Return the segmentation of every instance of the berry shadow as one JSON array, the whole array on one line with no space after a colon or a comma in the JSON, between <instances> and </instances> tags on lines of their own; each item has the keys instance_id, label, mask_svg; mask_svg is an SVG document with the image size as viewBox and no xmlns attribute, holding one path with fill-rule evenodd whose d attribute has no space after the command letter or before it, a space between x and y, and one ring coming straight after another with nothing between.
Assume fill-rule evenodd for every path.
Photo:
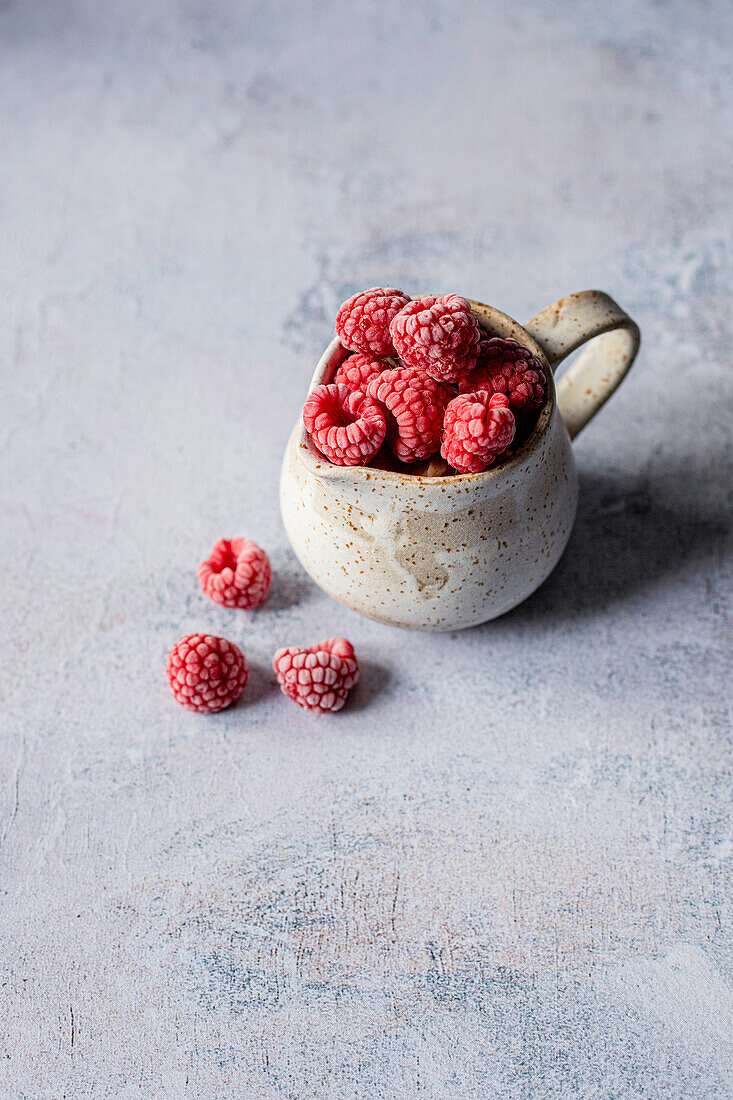
<instances>
[{"instance_id":1,"label":"berry shadow","mask_svg":"<svg viewBox=\"0 0 733 1100\"><path fill-rule=\"evenodd\" d=\"M307 601L314 591L314 586L305 573L294 561L288 560L285 564L279 565L273 560L273 581L268 597L263 606L263 611L280 612Z\"/></svg>"},{"instance_id":2,"label":"berry shadow","mask_svg":"<svg viewBox=\"0 0 733 1100\"><path fill-rule=\"evenodd\" d=\"M372 704L375 698L384 693L388 689L393 677L386 667L374 661L359 657L359 681L350 693L345 706L345 710L354 713L366 708Z\"/></svg>"},{"instance_id":3,"label":"berry shadow","mask_svg":"<svg viewBox=\"0 0 733 1100\"><path fill-rule=\"evenodd\" d=\"M248 658L249 677L246 689L241 699L237 705L243 710L259 702L266 697L275 695L279 690L272 670L269 666L252 663Z\"/></svg>"},{"instance_id":4,"label":"berry shadow","mask_svg":"<svg viewBox=\"0 0 733 1100\"><path fill-rule=\"evenodd\" d=\"M564 555L551 577L532 596L500 619L485 625L485 629L536 623L547 617L562 621L593 614L619 602L635 599L646 590L709 560L723 558L731 528L729 494L723 483L709 484L703 495L700 474L682 461L649 474L623 478L601 473L581 473L578 516Z\"/></svg>"}]
</instances>

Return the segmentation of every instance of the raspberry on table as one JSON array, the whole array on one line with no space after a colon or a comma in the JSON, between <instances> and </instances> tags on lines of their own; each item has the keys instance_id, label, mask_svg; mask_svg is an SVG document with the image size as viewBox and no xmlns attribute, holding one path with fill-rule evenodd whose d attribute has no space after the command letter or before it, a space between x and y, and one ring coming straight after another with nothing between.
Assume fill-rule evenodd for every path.
<instances>
[{"instance_id":1,"label":"raspberry on table","mask_svg":"<svg viewBox=\"0 0 733 1100\"><path fill-rule=\"evenodd\" d=\"M203 592L219 605L228 608L255 609L264 602L269 592L272 580L272 571L268 556L257 544L246 538L219 539L212 549L208 558L198 566L198 579Z\"/></svg>"},{"instance_id":2,"label":"raspberry on table","mask_svg":"<svg viewBox=\"0 0 733 1100\"><path fill-rule=\"evenodd\" d=\"M384 408L387 419L387 438L397 458L406 463L416 462L429 457L440 449L443 419L448 396L446 389L422 370L411 368L384 371L372 379L367 386L367 394Z\"/></svg>"},{"instance_id":3,"label":"raspberry on table","mask_svg":"<svg viewBox=\"0 0 733 1100\"><path fill-rule=\"evenodd\" d=\"M444 382L457 382L475 367L478 357L482 330L466 299L455 294L441 297L427 296L410 302L395 316L390 325L390 332L394 346L405 366L422 368L434 379Z\"/></svg>"},{"instance_id":4,"label":"raspberry on table","mask_svg":"<svg viewBox=\"0 0 733 1100\"><path fill-rule=\"evenodd\" d=\"M373 288L356 294L343 303L336 316L336 332L343 346L353 351L380 356L392 354L394 349L390 332L390 323L394 317L409 301L408 297L396 288Z\"/></svg>"},{"instance_id":5,"label":"raspberry on table","mask_svg":"<svg viewBox=\"0 0 733 1100\"><path fill-rule=\"evenodd\" d=\"M223 637L195 633L181 637L168 654L166 670L169 686L178 703L190 710L200 713L213 713L228 706L241 696L246 686L249 674L246 660L238 647Z\"/></svg>"},{"instance_id":6,"label":"raspberry on table","mask_svg":"<svg viewBox=\"0 0 733 1100\"><path fill-rule=\"evenodd\" d=\"M352 391L344 383L317 386L309 395L303 408L303 422L315 445L333 464L348 466L367 464L382 446L386 432L386 422L383 410L375 400L360 391Z\"/></svg>"},{"instance_id":7,"label":"raspberry on table","mask_svg":"<svg viewBox=\"0 0 733 1100\"><path fill-rule=\"evenodd\" d=\"M394 365L392 360L377 357L371 354L357 354L349 356L337 370L332 380L333 384L344 384L350 389L366 392L366 387L371 378Z\"/></svg>"},{"instance_id":8,"label":"raspberry on table","mask_svg":"<svg viewBox=\"0 0 733 1100\"><path fill-rule=\"evenodd\" d=\"M483 391L506 394L513 408L534 411L538 410L542 404L545 391L545 375L541 362L529 349L512 339L495 337L483 342L478 364L472 372L459 381L459 388L462 393L467 393Z\"/></svg>"},{"instance_id":9,"label":"raspberry on table","mask_svg":"<svg viewBox=\"0 0 733 1100\"><path fill-rule=\"evenodd\" d=\"M314 713L335 712L343 707L350 689L357 682L359 674L358 664L351 644L346 638L333 638L306 648L288 647L279 649L274 655L273 667L282 691L302 708Z\"/></svg>"},{"instance_id":10,"label":"raspberry on table","mask_svg":"<svg viewBox=\"0 0 733 1100\"><path fill-rule=\"evenodd\" d=\"M445 415L443 440L441 454L457 471L475 473L486 470L509 445L514 437L516 428L514 416L509 406L509 399L503 394L492 394L482 391L475 393L459 395L448 404Z\"/></svg>"}]
</instances>

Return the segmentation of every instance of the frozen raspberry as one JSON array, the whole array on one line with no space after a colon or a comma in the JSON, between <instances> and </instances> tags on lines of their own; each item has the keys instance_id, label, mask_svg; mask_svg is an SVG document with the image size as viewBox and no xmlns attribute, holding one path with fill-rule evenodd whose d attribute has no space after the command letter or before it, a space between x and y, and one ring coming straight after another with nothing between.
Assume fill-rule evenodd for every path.
<instances>
[{"instance_id":1,"label":"frozen raspberry","mask_svg":"<svg viewBox=\"0 0 733 1100\"><path fill-rule=\"evenodd\" d=\"M302 708L317 713L333 712L341 709L352 686L357 682L359 674L358 664L351 643L343 638L334 638L306 648L291 647L279 649L274 655L273 667L282 691Z\"/></svg>"},{"instance_id":2,"label":"frozen raspberry","mask_svg":"<svg viewBox=\"0 0 733 1100\"><path fill-rule=\"evenodd\" d=\"M387 438L395 454L401 461L409 463L427 458L440 449L443 420L448 394L442 385L419 369L408 369L385 370L371 380L367 388L368 395L376 400L386 410L387 424Z\"/></svg>"},{"instance_id":3,"label":"frozen raspberry","mask_svg":"<svg viewBox=\"0 0 733 1100\"><path fill-rule=\"evenodd\" d=\"M444 432L441 454L458 472L481 472L494 462L512 441L515 433L515 420L507 397L503 394L491 394L484 392L460 395L449 403L445 413Z\"/></svg>"},{"instance_id":4,"label":"frozen raspberry","mask_svg":"<svg viewBox=\"0 0 733 1100\"><path fill-rule=\"evenodd\" d=\"M535 411L541 407L545 390L545 377L542 364L528 349L514 340L495 337L487 340L483 345L477 367L467 376L459 380L459 388L462 393L485 391L506 394L513 408Z\"/></svg>"},{"instance_id":5,"label":"frozen raspberry","mask_svg":"<svg viewBox=\"0 0 733 1100\"><path fill-rule=\"evenodd\" d=\"M197 633L184 636L173 646L168 655L166 672L170 688L177 701L183 706L198 713L213 713L226 707L240 697L246 686L248 678L248 669L244 656L238 647L222 637Z\"/></svg>"},{"instance_id":6,"label":"frozen raspberry","mask_svg":"<svg viewBox=\"0 0 733 1100\"><path fill-rule=\"evenodd\" d=\"M370 354L357 354L349 357L337 370L333 379L333 384L344 384L350 389L365 392L368 382L377 374L393 365L393 361L379 358Z\"/></svg>"},{"instance_id":7,"label":"frozen raspberry","mask_svg":"<svg viewBox=\"0 0 733 1100\"><path fill-rule=\"evenodd\" d=\"M342 304L336 317L336 332L345 348L362 353L370 353L377 356L388 355L394 351L390 330L390 322L410 299L400 291L394 288L373 288L355 295Z\"/></svg>"},{"instance_id":8,"label":"frozen raspberry","mask_svg":"<svg viewBox=\"0 0 733 1100\"><path fill-rule=\"evenodd\" d=\"M259 607L268 595L272 579L272 569L266 553L251 540L242 538L220 539L212 549L208 559L199 564L198 573L199 583L204 593L219 605L229 608L252 609Z\"/></svg>"},{"instance_id":9,"label":"frozen raspberry","mask_svg":"<svg viewBox=\"0 0 733 1100\"><path fill-rule=\"evenodd\" d=\"M409 302L391 322L390 331L395 348L406 366L421 368L438 381L455 382L473 369L477 361L481 336L481 328L466 299L456 295L449 295L441 297L429 296Z\"/></svg>"},{"instance_id":10,"label":"frozen raspberry","mask_svg":"<svg viewBox=\"0 0 733 1100\"><path fill-rule=\"evenodd\" d=\"M309 395L303 408L303 421L316 446L333 464L348 466L367 464L381 447L386 431L386 423L383 411L377 402L360 391L352 391L344 384L319 385Z\"/></svg>"}]
</instances>

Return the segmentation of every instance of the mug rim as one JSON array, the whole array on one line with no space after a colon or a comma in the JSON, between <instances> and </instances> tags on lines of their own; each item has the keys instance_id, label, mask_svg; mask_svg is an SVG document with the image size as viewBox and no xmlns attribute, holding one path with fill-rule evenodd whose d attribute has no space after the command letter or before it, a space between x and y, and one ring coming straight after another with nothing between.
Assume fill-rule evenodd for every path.
<instances>
[{"instance_id":1,"label":"mug rim","mask_svg":"<svg viewBox=\"0 0 733 1100\"><path fill-rule=\"evenodd\" d=\"M501 464L478 473L466 472L440 476L431 476L387 470L367 465L343 466L332 463L317 449L307 433L301 417L299 425L298 448L302 461L312 473L322 479L375 480L384 479L385 483L418 483L429 485L484 484L510 472L526 459L547 433L556 405L555 385L552 370L544 350L519 322L496 308L471 299L467 299L480 325L492 336L513 339L530 350L542 363L546 378L546 386L544 400L533 429L514 454ZM308 388L308 396L315 387L324 383L327 372L331 375L349 355L336 335L329 343L319 360ZM338 362L333 363L339 349L345 353Z\"/></svg>"}]
</instances>

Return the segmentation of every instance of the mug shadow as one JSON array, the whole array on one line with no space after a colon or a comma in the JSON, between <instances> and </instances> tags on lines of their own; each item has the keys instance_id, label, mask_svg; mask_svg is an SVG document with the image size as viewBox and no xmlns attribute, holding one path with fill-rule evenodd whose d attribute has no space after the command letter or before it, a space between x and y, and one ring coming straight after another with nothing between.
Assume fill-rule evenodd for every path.
<instances>
[{"instance_id":1,"label":"mug shadow","mask_svg":"<svg viewBox=\"0 0 733 1100\"><path fill-rule=\"evenodd\" d=\"M523 603L486 627L533 623L550 616L560 620L593 614L613 604L634 598L646 590L712 557L722 555L731 527L724 486L716 485L700 500L700 470L680 462L679 466L632 478L592 472L579 475L579 505L575 526L562 559L547 581Z\"/></svg>"}]
</instances>

